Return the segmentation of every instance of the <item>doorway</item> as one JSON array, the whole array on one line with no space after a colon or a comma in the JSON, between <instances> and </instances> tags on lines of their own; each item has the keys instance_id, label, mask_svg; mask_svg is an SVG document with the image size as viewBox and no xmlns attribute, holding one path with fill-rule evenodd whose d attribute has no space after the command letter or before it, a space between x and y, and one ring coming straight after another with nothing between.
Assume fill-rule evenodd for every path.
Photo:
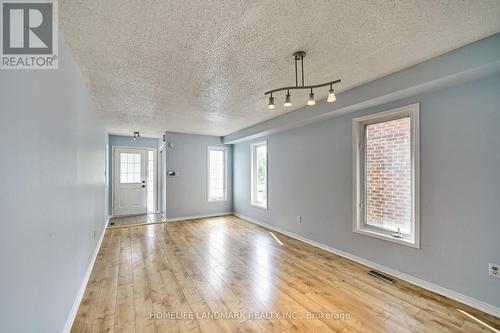
<instances>
[{"instance_id":1,"label":"doorway","mask_svg":"<svg viewBox=\"0 0 500 333\"><path fill-rule=\"evenodd\" d=\"M157 158L156 149L148 148L118 147L113 147L113 189L112 193L113 211L113 216L124 216L152 214L157 213Z\"/></svg>"}]
</instances>

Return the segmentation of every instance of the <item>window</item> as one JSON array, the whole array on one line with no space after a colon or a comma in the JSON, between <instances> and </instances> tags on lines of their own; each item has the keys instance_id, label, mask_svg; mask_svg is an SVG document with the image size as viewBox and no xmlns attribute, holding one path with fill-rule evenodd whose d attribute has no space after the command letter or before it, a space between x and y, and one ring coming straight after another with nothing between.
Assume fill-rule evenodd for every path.
<instances>
[{"instance_id":1,"label":"window","mask_svg":"<svg viewBox=\"0 0 500 333\"><path fill-rule=\"evenodd\" d=\"M225 201L227 197L227 147L208 147L208 201Z\"/></svg>"},{"instance_id":2,"label":"window","mask_svg":"<svg viewBox=\"0 0 500 333\"><path fill-rule=\"evenodd\" d=\"M137 153L120 153L120 183L124 184L129 183L141 183L141 154Z\"/></svg>"},{"instance_id":3,"label":"window","mask_svg":"<svg viewBox=\"0 0 500 333\"><path fill-rule=\"evenodd\" d=\"M251 204L258 207L262 208L267 209L267 184L268 186L267 177L267 142L260 142L251 144Z\"/></svg>"},{"instance_id":4,"label":"window","mask_svg":"<svg viewBox=\"0 0 500 333\"><path fill-rule=\"evenodd\" d=\"M359 118L353 119L354 153L354 212L353 231L359 233L414 247L419 247L419 104L414 104L405 107Z\"/></svg>"},{"instance_id":5,"label":"window","mask_svg":"<svg viewBox=\"0 0 500 333\"><path fill-rule=\"evenodd\" d=\"M156 211L155 206L155 183L156 185L155 178L155 151L150 150L148 151L147 184L147 209L148 213L153 213Z\"/></svg>"}]
</instances>

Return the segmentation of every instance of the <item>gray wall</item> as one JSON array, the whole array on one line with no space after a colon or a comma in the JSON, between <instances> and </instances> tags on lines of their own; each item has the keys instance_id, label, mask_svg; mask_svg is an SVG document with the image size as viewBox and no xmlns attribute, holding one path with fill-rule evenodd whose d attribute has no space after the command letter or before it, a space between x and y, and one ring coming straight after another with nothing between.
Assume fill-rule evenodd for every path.
<instances>
[{"instance_id":1,"label":"gray wall","mask_svg":"<svg viewBox=\"0 0 500 333\"><path fill-rule=\"evenodd\" d=\"M109 176L109 180L108 205L108 212L111 216L112 212L112 204L113 170L112 165L113 155L113 147L119 146L124 147L149 148L153 148L158 150L159 144L159 138L150 138L142 137L134 140L132 136L109 135L109 150L108 161Z\"/></svg>"},{"instance_id":2,"label":"gray wall","mask_svg":"<svg viewBox=\"0 0 500 333\"><path fill-rule=\"evenodd\" d=\"M167 142L173 145L167 148L167 170L175 170L179 175L175 177L167 177L167 195L167 218L175 218L232 212L232 148L228 145L228 187L227 192L228 200L224 202L208 202L207 197L207 146L224 146L221 142L221 137L171 133L167 133Z\"/></svg>"},{"instance_id":3,"label":"gray wall","mask_svg":"<svg viewBox=\"0 0 500 333\"><path fill-rule=\"evenodd\" d=\"M106 220L105 193L105 148L107 135L85 86L64 42L60 36L59 45L59 70L0 70L0 130L3 138L0 142L1 171L0 216L2 230L0 234L0 332L61 332L80 288Z\"/></svg>"},{"instance_id":4,"label":"gray wall","mask_svg":"<svg viewBox=\"0 0 500 333\"><path fill-rule=\"evenodd\" d=\"M500 74L489 78L435 92L406 99L261 138L253 141L268 139L269 211L250 206L250 141L235 145L233 149L234 187L234 211L322 243L494 305L500 306L499 279L488 276L488 262L500 264L500 204ZM421 249L416 249L353 233L352 226L352 118L362 115L406 105L420 101L421 115ZM299 214L303 217L301 225L296 219Z\"/></svg>"}]
</instances>

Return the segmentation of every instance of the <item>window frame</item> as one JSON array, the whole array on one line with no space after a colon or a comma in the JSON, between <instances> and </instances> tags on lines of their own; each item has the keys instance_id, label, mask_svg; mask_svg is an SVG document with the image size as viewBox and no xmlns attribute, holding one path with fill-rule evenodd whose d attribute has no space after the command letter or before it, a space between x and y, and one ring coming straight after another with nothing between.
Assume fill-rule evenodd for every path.
<instances>
[{"instance_id":1,"label":"window frame","mask_svg":"<svg viewBox=\"0 0 500 333\"><path fill-rule=\"evenodd\" d=\"M153 195L152 200L153 206L153 210L147 213L156 213L158 210L157 200L158 194L157 196L158 187L157 189L158 179L158 170L157 151L158 150L154 149L147 150L148 160L146 174L147 191L146 198L147 201L146 204L148 206L148 200L150 188L149 185L151 176L152 180L152 187ZM150 176L149 169L150 163L149 156L151 152L153 156L152 164L153 172Z\"/></svg>"},{"instance_id":2,"label":"window frame","mask_svg":"<svg viewBox=\"0 0 500 333\"><path fill-rule=\"evenodd\" d=\"M141 184L142 166L142 160L141 162L142 157L140 152L138 153L126 152L121 152L119 158L120 163L118 171L119 173L119 184ZM139 156L138 164L135 157L133 162L131 163L128 162L129 155ZM135 170L131 172L128 171L130 165L135 167L137 164L139 169L138 174ZM122 160L123 155L126 155L127 159L127 162L124 162ZM127 171L128 172L123 172L123 165L127 165ZM122 177L125 173L127 180L123 181ZM132 181L128 180L131 174L133 177ZM138 176L137 181L136 180L135 176ZM147 175L147 170L144 170L146 173Z\"/></svg>"},{"instance_id":3,"label":"window frame","mask_svg":"<svg viewBox=\"0 0 500 333\"><path fill-rule=\"evenodd\" d=\"M268 202L269 198L268 195L269 191L268 184L269 184L268 180L269 176L268 169L268 147L267 140L263 140L265 141L261 141L255 142L250 144L251 166L250 170L251 174L251 185L250 183L251 191L251 205L261 209L268 210ZM261 147L266 145L266 179L265 184L266 182L266 199L264 203L259 203L256 199L256 169L257 171L256 164L256 154L257 148Z\"/></svg>"},{"instance_id":4,"label":"window frame","mask_svg":"<svg viewBox=\"0 0 500 333\"><path fill-rule=\"evenodd\" d=\"M227 180L228 170L228 146L207 146L207 202L223 202L227 201L227 186L228 178ZM224 163L223 190L224 194L223 198L211 198L210 195L210 151L222 151L224 158Z\"/></svg>"},{"instance_id":5,"label":"window frame","mask_svg":"<svg viewBox=\"0 0 500 333\"><path fill-rule=\"evenodd\" d=\"M420 248L420 148L419 103L409 105L352 119L353 132L353 232L399 244L416 248ZM394 232L381 228L375 226L371 226L366 223L366 217L365 192L366 186L365 163L366 125L368 125L400 119L406 117L410 117L410 132L411 144L410 148L412 179L411 178L412 193L411 224L412 235L401 238L397 238L393 236Z\"/></svg>"}]
</instances>

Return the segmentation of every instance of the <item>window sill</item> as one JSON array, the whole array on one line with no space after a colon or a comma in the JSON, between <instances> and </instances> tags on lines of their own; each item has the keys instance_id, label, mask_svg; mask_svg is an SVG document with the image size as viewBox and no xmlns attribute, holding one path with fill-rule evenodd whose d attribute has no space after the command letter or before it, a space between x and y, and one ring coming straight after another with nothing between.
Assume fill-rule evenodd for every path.
<instances>
[{"instance_id":1,"label":"window sill","mask_svg":"<svg viewBox=\"0 0 500 333\"><path fill-rule=\"evenodd\" d=\"M376 230L368 228L355 228L353 231L356 233L380 239L391 242L410 247L416 248L420 248L419 241L416 239L412 239L398 238L394 237L390 234L386 233Z\"/></svg>"},{"instance_id":2,"label":"window sill","mask_svg":"<svg viewBox=\"0 0 500 333\"><path fill-rule=\"evenodd\" d=\"M268 210L267 206L259 205L260 204L251 203L251 206L262 209L262 210L266 210L266 211Z\"/></svg>"},{"instance_id":3,"label":"window sill","mask_svg":"<svg viewBox=\"0 0 500 333\"><path fill-rule=\"evenodd\" d=\"M207 201L210 203L225 202L227 202L227 199L208 199Z\"/></svg>"}]
</instances>

